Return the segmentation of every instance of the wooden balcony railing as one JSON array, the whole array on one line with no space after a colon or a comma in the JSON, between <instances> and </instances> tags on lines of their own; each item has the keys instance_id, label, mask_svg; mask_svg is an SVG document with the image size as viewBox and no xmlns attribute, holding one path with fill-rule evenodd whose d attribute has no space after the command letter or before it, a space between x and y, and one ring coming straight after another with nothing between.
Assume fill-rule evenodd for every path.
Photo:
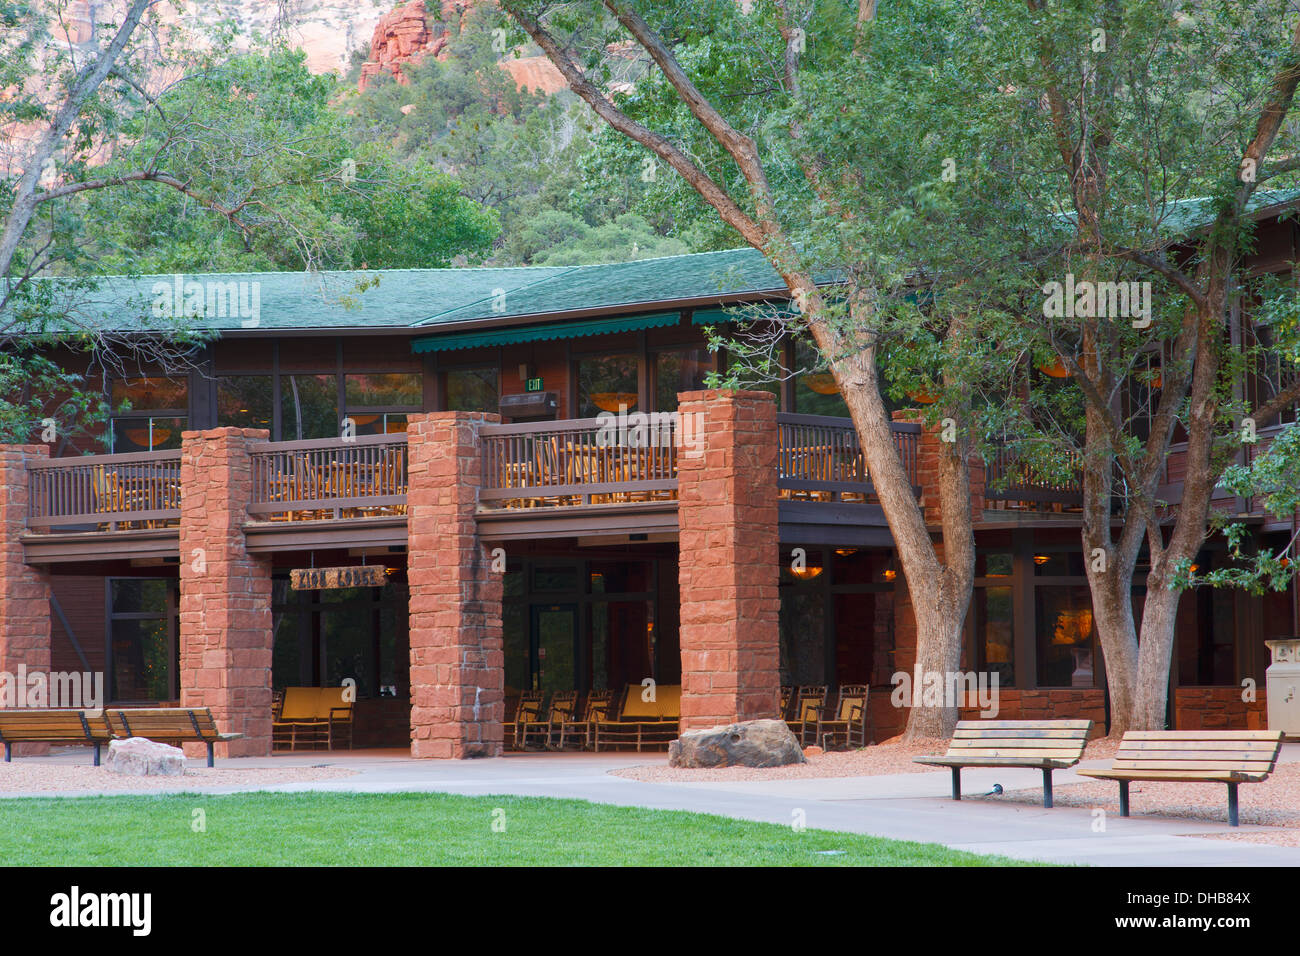
<instances>
[{"instance_id":1,"label":"wooden balcony railing","mask_svg":"<svg viewBox=\"0 0 1300 956\"><path fill-rule=\"evenodd\" d=\"M612 435L603 421L595 418L550 422L483 426L482 431L483 481L479 497L485 508L528 508L641 502L676 499L678 423L674 415L653 416L646 428Z\"/></svg>"},{"instance_id":2,"label":"wooden balcony railing","mask_svg":"<svg viewBox=\"0 0 1300 956\"><path fill-rule=\"evenodd\" d=\"M71 457L31 463L28 470L29 484L28 528L34 531L134 530L178 525L180 514L180 452L176 450L132 454Z\"/></svg>"},{"instance_id":3,"label":"wooden balcony railing","mask_svg":"<svg viewBox=\"0 0 1300 956\"><path fill-rule=\"evenodd\" d=\"M354 438L255 444L251 449L252 495L248 513L255 518L287 521L389 516L405 514L408 476L406 435L387 434Z\"/></svg>"},{"instance_id":4,"label":"wooden balcony railing","mask_svg":"<svg viewBox=\"0 0 1300 956\"><path fill-rule=\"evenodd\" d=\"M483 426L481 507L494 509L640 503L676 500L679 445L680 427L675 415L651 417L647 428L611 435L600 419ZM409 482L406 435L379 435L354 438L255 444L250 447L251 496L248 514L256 521L302 521L405 515ZM180 518L180 452L169 452L57 459L30 465L29 529L120 530L177 526ZM781 415L778 420L779 456L778 484L783 496L822 501L869 500L872 491L856 436L847 420L815 416ZM920 425L898 423L893 426L900 453L915 484Z\"/></svg>"},{"instance_id":5,"label":"wooden balcony railing","mask_svg":"<svg viewBox=\"0 0 1300 956\"><path fill-rule=\"evenodd\" d=\"M782 497L804 500L868 501L874 497L874 491L855 429L849 419L833 417L779 413L778 418L779 443L778 460L778 484ZM918 484L917 456L921 425L911 423L893 423L892 428L897 449L913 487Z\"/></svg>"},{"instance_id":6,"label":"wooden balcony railing","mask_svg":"<svg viewBox=\"0 0 1300 956\"><path fill-rule=\"evenodd\" d=\"M989 500L1037 505L1050 504L1077 506L1082 504L1082 475L1076 460L1071 479L1063 480L1050 480L1039 475L1018 455L1006 446L997 446L986 463L984 497Z\"/></svg>"}]
</instances>

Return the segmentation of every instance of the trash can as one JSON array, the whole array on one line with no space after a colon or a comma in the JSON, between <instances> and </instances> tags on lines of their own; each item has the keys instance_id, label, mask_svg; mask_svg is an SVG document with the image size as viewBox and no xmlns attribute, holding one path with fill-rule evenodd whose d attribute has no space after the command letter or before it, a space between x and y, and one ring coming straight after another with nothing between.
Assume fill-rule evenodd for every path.
<instances>
[{"instance_id":1,"label":"trash can","mask_svg":"<svg viewBox=\"0 0 1300 956\"><path fill-rule=\"evenodd\" d=\"M1272 655L1272 661L1266 672L1267 708L1268 730L1282 730L1286 736L1300 738L1300 637L1265 641Z\"/></svg>"}]
</instances>

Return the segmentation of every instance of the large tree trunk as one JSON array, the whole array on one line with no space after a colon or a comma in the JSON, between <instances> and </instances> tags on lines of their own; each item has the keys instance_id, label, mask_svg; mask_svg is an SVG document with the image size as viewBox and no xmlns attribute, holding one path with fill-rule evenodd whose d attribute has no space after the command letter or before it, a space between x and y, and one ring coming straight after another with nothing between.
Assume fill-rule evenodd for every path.
<instances>
[{"instance_id":1,"label":"large tree trunk","mask_svg":"<svg viewBox=\"0 0 1300 956\"><path fill-rule=\"evenodd\" d=\"M1154 567L1148 578L1146 599L1143 610L1136 693L1129 730L1163 730L1166 726L1171 663L1178 604L1183 592L1168 588L1163 574L1158 574Z\"/></svg>"},{"instance_id":2,"label":"large tree trunk","mask_svg":"<svg viewBox=\"0 0 1300 956\"><path fill-rule=\"evenodd\" d=\"M1089 577L1095 622L1104 660L1111 715L1110 734L1116 737L1133 728L1131 723L1139 682L1139 649L1131 599L1132 573L1107 579L1106 575L1089 573Z\"/></svg>"},{"instance_id":3,"label":"large tree trunk","mask_svg":"<svg viewBox=\"0 0 1300 956\"><path fill-rule=\"evenodd\" d=\"M874 348L867 347L831 363L860 440L870 476L892 534L908 588L916 624L916 663L922 674L948 675L960 669L961 639L973 586L974 542L970 513L968 445L965 441L944 444L940 461L939 486L943 528L943 561L939 557L900 456L880 388ZM951 736L957 719L956 706L912 706L904 738ZM812 328L824 355L841 354L843 346L823 324L814 322Z\"/></svg>"}]
</instances>

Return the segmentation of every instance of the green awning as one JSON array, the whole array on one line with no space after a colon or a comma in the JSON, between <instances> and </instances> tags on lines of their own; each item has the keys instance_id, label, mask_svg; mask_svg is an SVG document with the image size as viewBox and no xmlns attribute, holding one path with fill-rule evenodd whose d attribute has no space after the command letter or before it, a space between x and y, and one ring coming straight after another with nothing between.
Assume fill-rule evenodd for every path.
<instances>
[{"instance_id":1,"label":"green awning","mask_svg":"<svg viewBox=\"0 0 1300 956\"><path fill-rule=\"evenodd\" d=\"M723 325L745 320L744 306L736 306L725 309L694 310L692 314L692 324L703 326ZM786 310L775 311L774 317L791 318L797 313Z\"/></svg>"},{"instance_id":2,"label":"green awning","mask_svg":"<svg viewBox=\"0 0 1300 956\"><path fill-rule=\"evenodd\" d=\"M546 340L563 339L630 331L676 325L680 320L680 312L667 312L649 315L522 326L425 336L412 341L412 352L421 353L513 344Z\"/></svg>"}]
</instances>

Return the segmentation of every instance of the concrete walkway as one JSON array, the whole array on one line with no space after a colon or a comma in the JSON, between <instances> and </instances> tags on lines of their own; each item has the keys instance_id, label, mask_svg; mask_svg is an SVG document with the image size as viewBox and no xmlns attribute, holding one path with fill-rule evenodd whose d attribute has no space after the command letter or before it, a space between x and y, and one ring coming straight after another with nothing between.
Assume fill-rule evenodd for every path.
<instances>
[{"instance_id":1,"label":"concrete walkway","mask_svg":"<svg viewBox=\"0 0 1300 956\"><path fill-rule=\"evenodd\" d=\"M455 761L412 760L402 751L361 751L346 753L300 753L218 762L218 767L239 768L330 765L358 771L354 777L258 787L203 787L204 794L262 790L282 792L443 792L467 795L516 795L581 799L608 804L691 811L789 825L801 815L807 828L861 833L897 839L940 843L970 852L1065 863L1128 866L1300 866L1300 849L1205 837L1209 835L1275 829L1207 822L1140 815L1126 819L1109 813L1104 832L1095 832L1090 809L1059 806L1051 810L978 797L957 802L950 800L950 775L946 770L878 776L787 780L646 783L609 775L611 769L664 762L662 754L519 754L491 760ZM1038 770L969 769L963 772L963 793L985 794L996 781L1009 791L1042 787ZM1057 788L1083 780L1071 771L1057 771ZM85 756L65 753L32 761L81 762ZM1300 747L1287 746L1286 759L1300 759ZM1109 761L1089 761L1082 765L1106 766Z\"/></svg>"}]
</instances>

